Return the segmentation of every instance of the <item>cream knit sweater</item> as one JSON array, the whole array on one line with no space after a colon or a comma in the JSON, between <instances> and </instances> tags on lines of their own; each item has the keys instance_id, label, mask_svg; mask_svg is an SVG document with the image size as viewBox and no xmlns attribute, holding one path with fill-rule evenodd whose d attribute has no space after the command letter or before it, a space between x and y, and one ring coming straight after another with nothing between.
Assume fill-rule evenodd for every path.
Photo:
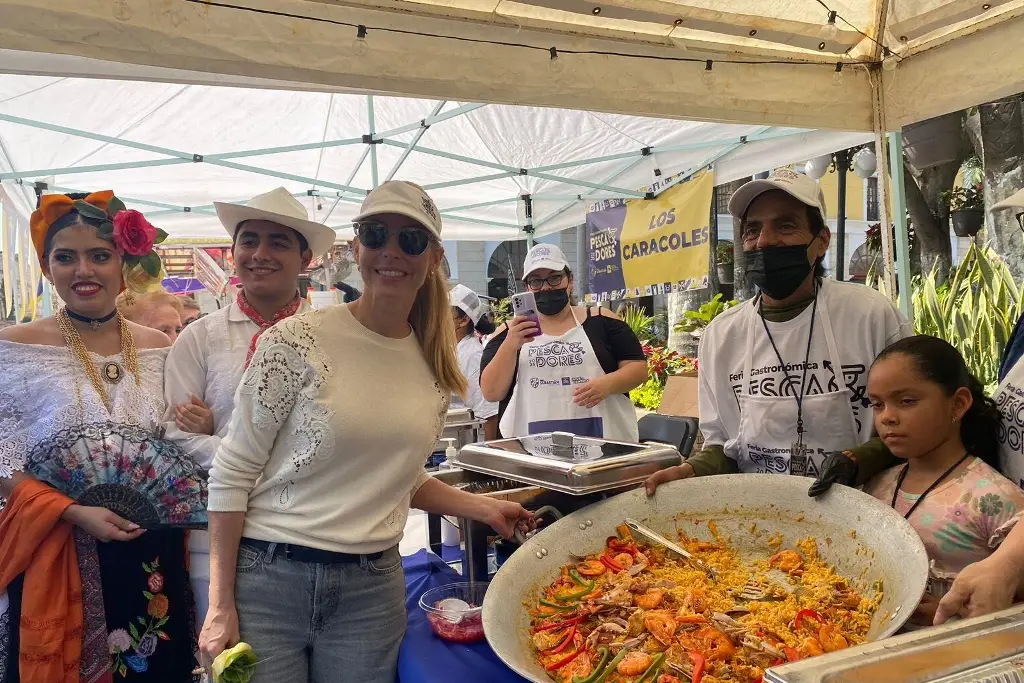
<instances>
[{"instance_id":1,"label":"cream knit sweater","mask_svg":"<svg viewBox=\"0 0 1024 683\"><path fill-rule=\"evenodd\" d=\"M371 553L386 549L399 542L409 511L411 497L427 478L423 465L441 434L449 400L437 383L412 332L402 340L383 337L362 326L344 304L287 318L264 333L239 387L228 432L217 451L209 478L209 510L213 512L245 512L244 537L340 552Z\"/></svg>"}]
</instances>

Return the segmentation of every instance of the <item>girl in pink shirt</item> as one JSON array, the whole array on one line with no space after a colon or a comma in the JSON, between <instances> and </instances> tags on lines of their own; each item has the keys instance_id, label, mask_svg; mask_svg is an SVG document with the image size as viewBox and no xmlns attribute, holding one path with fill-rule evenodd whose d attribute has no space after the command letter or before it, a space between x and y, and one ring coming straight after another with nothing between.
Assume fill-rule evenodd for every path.
<instances>
[{"instance_id":1,"label":"girl in pink shirt","mask_svg":"<svg viewBox=\"0 0 1024 683\"><path fill-rule=\"evenodd\" d=\"M992 554L1015 524L1024 506L1024 492L998 472L998 433L1001 417L992 399L985 395L981 383L971 374L959 352L944 340L922 334L898 341L885 349L872 364L866 389L873 408L875 427L880 437L894 455L907 461L876 476L865 487L865 491L893 507L913 525L923 540L932 565L928 591L910 623L930 626L940 599L961 569Z\"/></svg>"}]
</instances>

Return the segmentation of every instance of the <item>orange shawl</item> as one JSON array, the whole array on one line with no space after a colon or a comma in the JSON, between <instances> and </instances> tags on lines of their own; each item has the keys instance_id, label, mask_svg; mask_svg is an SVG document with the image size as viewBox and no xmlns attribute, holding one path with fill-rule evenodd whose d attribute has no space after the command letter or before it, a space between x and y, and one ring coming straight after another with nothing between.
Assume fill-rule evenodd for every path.
<instances>
[{"instance_id":1,"label":"orange shawl","mask_svg":"<svg viewBox=\"0 0 1024 683\"><path fill-rule=\"evenodd\" d=\"M61 520L61 515L74 501L38 480L27 479L16 486L0 517L0 590L4 590L20 573L25 573L20 630L19 670L21 683L79 683L83 620L82 586L71 524Z\"/></svg>"}]
</instances>

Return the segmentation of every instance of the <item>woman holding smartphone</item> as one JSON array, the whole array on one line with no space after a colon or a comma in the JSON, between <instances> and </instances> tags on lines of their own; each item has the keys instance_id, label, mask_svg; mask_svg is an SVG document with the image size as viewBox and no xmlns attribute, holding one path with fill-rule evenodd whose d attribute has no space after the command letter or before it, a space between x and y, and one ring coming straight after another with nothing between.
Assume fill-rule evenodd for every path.
<instances>
[{"instance_id":1,"label":"woman holding smartphone","mask_svg":"<svg viewBox=\"0 0 1024 683\"><path fill-rule=\"evenodd\" d=\"M505 438L555 431L635 443L638 438L636 413L627 393L647 380L647 363L640 343L629 327L608 310L570 305L573 278L564 254L555 245L537 244L526 255L523 272L528 294L518 296L517 315L486 344L481 361L480 387L486 400L499 402L499 430Z\"/></svg>"}]
</instances>

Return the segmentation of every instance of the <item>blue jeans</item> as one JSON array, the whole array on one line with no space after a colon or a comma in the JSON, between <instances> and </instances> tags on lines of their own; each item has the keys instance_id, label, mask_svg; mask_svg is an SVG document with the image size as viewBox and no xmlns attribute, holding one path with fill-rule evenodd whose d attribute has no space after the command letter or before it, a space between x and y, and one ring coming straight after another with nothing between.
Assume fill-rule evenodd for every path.
<instances>
[{"instance_id":1,"label":"blue jeans","mask_svg":"<svg viewBox=\"0 0 1024 683\"><path fill-rule=\"evenodd\" d=\"M406 629L405 586L400 554L396 546L384 552L381 558L371 561L364 557L358 564L319 564L287 560L274 544L263 551L243 544L239 549L235 591L241 639L251 645L259 661L251 683L394 683L400 645Z\"/></svg>"}]
</instances>

